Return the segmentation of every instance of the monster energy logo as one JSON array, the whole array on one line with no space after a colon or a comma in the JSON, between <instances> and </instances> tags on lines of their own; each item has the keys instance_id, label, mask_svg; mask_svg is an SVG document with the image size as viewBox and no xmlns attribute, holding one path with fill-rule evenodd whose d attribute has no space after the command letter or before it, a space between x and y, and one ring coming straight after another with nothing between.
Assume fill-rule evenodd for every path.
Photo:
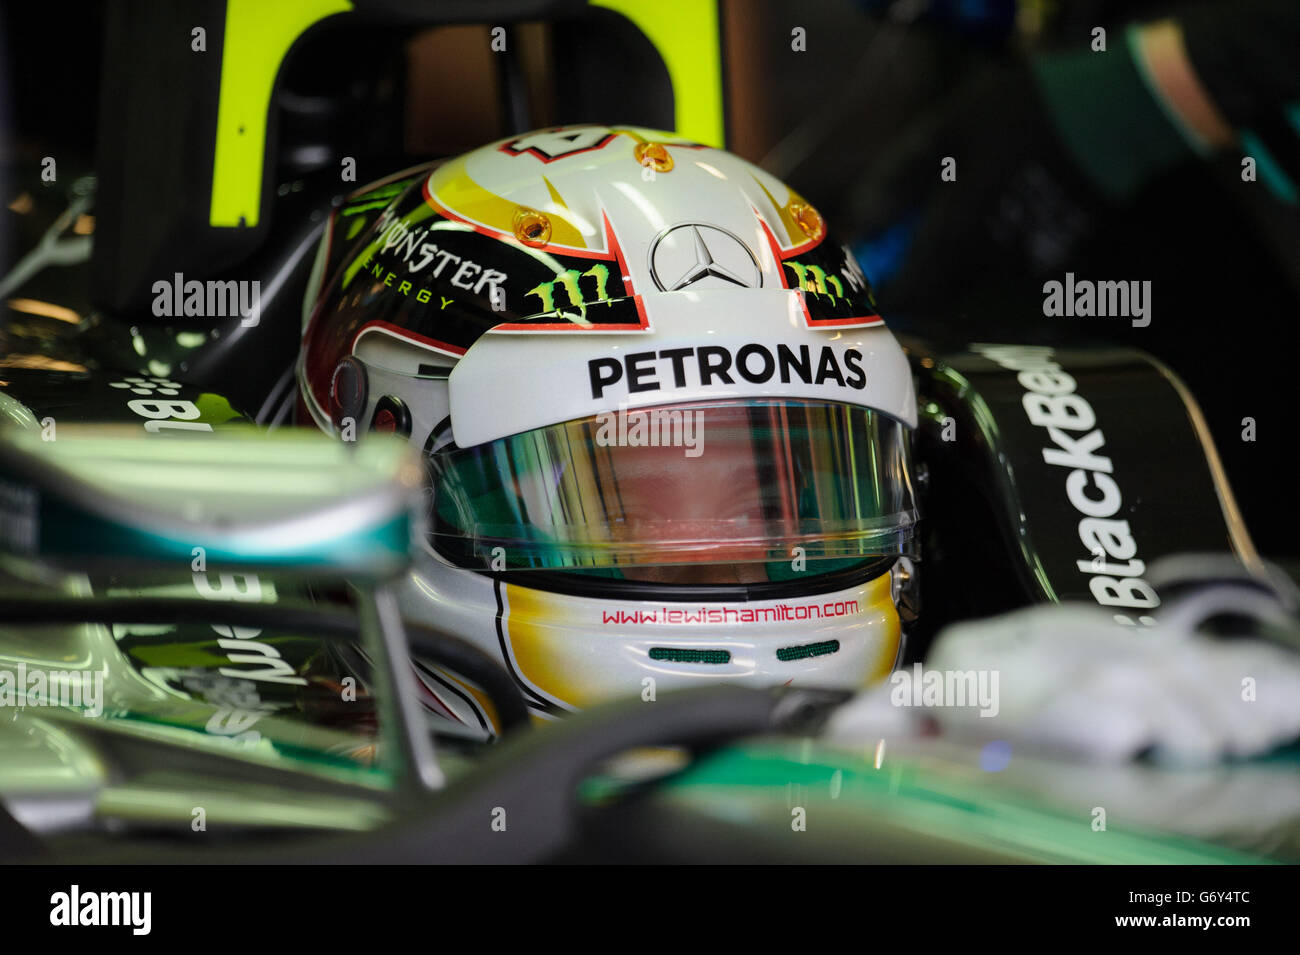
<instances>
[{"instance_id":1,"label":"monster energy logo","mask_svg":"<svg viewBox=\"0 0 1300 955\"><path fill-rule=\"evenodd\" d=\"M580 273L574 268L557 274L555 279L539 284L524 294L538 296L542 302L541 313L555 312L564 306L557 307L556 298L557 287L567 293L567 305L585 313L586 306L610 301L607 289L609 270L606 265L597 263L586 271ZM595 297L589 301L580 283L580 278L594 278Z\"/></svg>"},{"instance_id":2,"label":"monster energy logo","mask_svg":"<svg viewBox=\"0 0 1300 955\"><path fill-rule=\"evenodd\" d=\"M838 276L829 274L819 266L809 265L791 261L782 263L793 270L798 280L800 290L816 295L829 295L833 303L845 298L843 286Z\"/></svg>"}]
</instances>

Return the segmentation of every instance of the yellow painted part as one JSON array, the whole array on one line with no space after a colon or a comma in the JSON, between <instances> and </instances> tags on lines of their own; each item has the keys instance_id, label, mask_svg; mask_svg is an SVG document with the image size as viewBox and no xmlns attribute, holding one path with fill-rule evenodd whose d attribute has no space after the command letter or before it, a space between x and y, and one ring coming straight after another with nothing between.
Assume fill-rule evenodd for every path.
<instances>
[{"instance_id":1,"label":"yellow painted part","mask_svg":"<svg viewBox=\"0 0 1300 955\"><path fill-rule=\"evenodd\" d=\"M782 223L785 228L791 247L799 246L811 237L802 228L792 213L791 208L795 202L807 202L792 189L787 188L789 192L789 201L783 206L778 204L770 192L757 177L752 177L772 205L777 209Z\"/></svg>"},{"instance_id":2,"label":"yellow painted part","mask_svg":"<svg viewBox=\"0 0 1300 955\"><path fill-rule=\"evenodd\" d=\"M438 169L429 185L430 192L439 204L451 212L511 235L515 215L520 205L488 191L472 179L466 169L465 156L446 162ZM553 202L541 210L552 220L551 244L580 249L588 248L582 233L564 217L568 208L561 203Z\"/></svg>"},{"instance_id":3,"label":"yellow painted part","mask_svg":"<svg viewBox=\"0 0 1300 955\"><path fill-rule=\"evenodd\" d=\"M549 195L551 196L552 202L561 207L567 208L567 204L564 202L563 198L547 177L543 176L542 178L548 190Z\"/></svg>"},{"instance_id":4,"label":"yellow painted part","mask_svg":"<svg viewBox=\"0 0 1300 955\"><path fill-rule=\"evenodd\" d=\"M885 573L869 582L866 587L866 598L868 605L868 614L879 614L888 637L880 641L880 652L864 684L868 686L881 682L891 673L898 655L902 638L901 622L892 595L892 585L891 574Z\"/></svg>"},{"instance_id":5,"label":"yellow painted part","mask_svg":"<svg viewBox=\"0 0 1300 955\"><path fill-rule=\"evenodd\" d=\"M544 591L507 585L510 645L518 670L533 686L541 688L550 695L580 708L590 706L600 701L599 693L586 693L580 684L581 674L575 672L564 652L564 625L567 616L565 607Z\"/></svg>"},{"instance_id":6,"label":"yellow painted part","mask_svg":"<svg viewBox=\"0 0 1300 955\"><path fill-rule=\"evenodd\" d=\"M697 142L721 148L725 143L721 58L717 0L590 0L591 5L608 9L627 17L653 44L666 64L674 93L676 133Z\"/></svg>"},{"instance_id":7,"label":"yellow painted part","mask_svg":"<svg viewBox=\"0 0 1300 955\"><path fill-rule=\"evenodd\" d=\"M227 0L209 224L220 227L257 226L259 217L268 112L272 90L284 56L302 33L323 18L352 9L351 0Z\"/></svg>"},{"instance_id":8,"label":"yellow painted part","mask_svg":"<svg viewBox=\"0 0 1300 955\"><path fill-rule=\"evenodd\" d=\"M686 135L663 130L649 130L644 128L613 126L609 129L614 133L630 137L636 144L645 144L651 142L657 142L666 146L671 146L675 144L691 146L699 145L699 141ZM653 140L642 134L650 132L653 136Z\"/></svg>"},{"instance_id":9,"label":"yellow painted part","mask_svg":"<svg viewBox=\"0 0 1300 955\"><path fill-rule=\"evenodd\" d=\"M467 682L451 672L439 667L437 669L445 678L459 686L476 700L491 725L493 732L499 735L502 731L502 724L497 711L490 698L480 689L475 685Z\"/></svg>"}]
</instances>

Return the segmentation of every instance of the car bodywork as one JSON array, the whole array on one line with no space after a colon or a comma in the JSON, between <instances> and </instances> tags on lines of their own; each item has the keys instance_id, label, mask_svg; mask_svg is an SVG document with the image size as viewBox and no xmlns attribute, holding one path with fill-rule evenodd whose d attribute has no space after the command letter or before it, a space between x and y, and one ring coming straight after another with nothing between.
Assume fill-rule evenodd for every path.
<instances>
[{"instance_id":1,"label":"car bodywork","mask_svg":"<svg viewBox=\"0 0 1300 955\"><path fill-rule=\"evenodd\" d=\"M543 763L573 757L577 784L597 760L631 744L725 737L729 721L697 698L682 705L709 725L657 726L610 706L565 721L574 724L483 750L446 735L437 760L450 783L439 788L412 778L412 758L380 759L375 665L405 681L392 695L419 709L421 685L405 667L406 637L386 643L377 615L359 617L355 600L321 595L323 573L242 572L156 566L142 576L99 561L88 544L76 568L58 573L11 552L2 563L10 615L0 623L0 670L47 666L105 674L102 712L87 717L87 706L11 708L0 722L0 790L9 813L55 848L97 841L143 853L150 834L180 831L201 845L201 831L278 833L293 851L311 852L292 833L365 831L380 854L404 827L429 827L436 806L444 822L462 779L516 787ZM916 439L927 531L925 560L910 573L912 655L946 622L1041 601L1084 599L1108 605L1138 630L1159 614L1158 598L1142 580L1143 567L1162 555L1198 550L1234 551L1247 564L1256 559L1190 394L1159 363L1136 352L975 344L953 348L907 338L922 420ZM69 298L53 303L79 316L71 323L9 308L2 402L8 436L21 432L26 453L39 458L41 432L87 422L113 423L125 448L182 437L190 442L271 423L291 397L272 372L261 375L259 408L245 414L216 390L190 384L180 367L216 369L228 335L277 341L277 325L301 320L286 307L264 309L260 327L240 329L238 316L196 338L183 327L112 318ZM821 747L797 758L781 742L753 744L700 764L649 805L646 818L708 817L707 799L738 786L789 820L780 779L831 798L875 783L871 764ZM1254 857L1220 845L1232 832L1172 833L1142 825L1104 849L1062 838L1048 857L1058 860L1239 861ZM944 822L947 858L1045 858L1028 844L1067 818L1041 793L1012 800L1034 819L1020 850L990 853L987 831L974 823L1011 797L997 787L962 790L970 801ZM878 795L843 810L858 821L921 812L961 776L964 756L899 753L889 757L896 772L918 781L880 809ZM327 250L358 240L385 208L365 189L321 217ZM296 629L274 619L275 607L301 607L309 593L349 626L322 619ZM760 732L773 727L771 698L736 692L746 700L731 732ZM620 790L616 781L586 783L578 803L550 807L578 817ZM14 593L62 602L62 619L33 625ZM280 265L306 286L311 262L296 246ZM402 726L427 723L409 714L390 718L389 752L401 751ZM440 831L443 849L430 849L430 859L477 852ZM519 850L531 858L564 851L563 840L545 839ZM286 349L261 367L291 366L295 355ZM600 844L600 823L583 824L584 839ZM255 638L262 647L241 656L237 641ZM346 702L342 690L351 677L359 695ZM630 725L642 730L607 736L608 727ZM135 600L118 612L104 603ZM112 619L133 610L144 620ZM573 837L573 820L556 831Z\"/></svg>"}]
</instances>

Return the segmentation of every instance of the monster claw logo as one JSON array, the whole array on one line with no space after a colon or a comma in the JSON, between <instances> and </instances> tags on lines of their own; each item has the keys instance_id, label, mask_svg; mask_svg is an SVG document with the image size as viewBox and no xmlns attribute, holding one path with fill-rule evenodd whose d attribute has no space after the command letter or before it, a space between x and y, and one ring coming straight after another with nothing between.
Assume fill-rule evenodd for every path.
<instances>
[{"instance_id":1,"label":"monster claw logo","mask_svg":"<svg viewBox=\"0 0 1300 955\"><path fill-rule=\"evenodd\" d=\"M843 285L838 276L829 274L819 266L789 261L782 264L793 270L798 281L800 290L816 295L828 295L834 303L845 298Z\"/></svg>"},{"instance_id":2,"label":"monster claw logo","mask_svg":"<svg viewBox=\"0 0 1300 955\"><path fill-rule=\"evenodd\" d=\"M555 279L539 284L527 292L525 296L537 296L541 301L541 313L553 313L561 310L565 306L558 306L555 300L557 286L567 293L569 307L578 309L579 313L585 315L586 306L610 301L607 289L609 270L605 264L597 263L583 273L572 268L557 274ZM589 277L594 279L594 298L589 301L580 283L580 279Z\"/></svg>"},{"instance_id":3,"label":"monster claw logo","mask_svg":"<svg viewBox=\"0 0 1300 955\"><path fill-rule=\"evenodd\" d=\"M800 261L781 261L782 268L788 268L796 281L786 281L790 273L783 274L783 283L786 287L800 291L806 320L810 327L827 326L866 326L882 324L870 286L849 249L841 245L842 259L837 260L832 249L828 254L815 250Z\"/></svg>"}]
</instances>

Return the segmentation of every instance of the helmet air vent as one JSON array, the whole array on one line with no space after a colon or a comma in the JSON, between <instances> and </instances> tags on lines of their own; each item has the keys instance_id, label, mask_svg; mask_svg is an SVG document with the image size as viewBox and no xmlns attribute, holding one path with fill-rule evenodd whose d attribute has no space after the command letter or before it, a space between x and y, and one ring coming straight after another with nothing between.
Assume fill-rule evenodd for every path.
<instances>
[{"instance_id":1,"label":"helmet air vent","mask_svg":"<svg viewBox=\"0 0 1300 955\"><path fill-rule=\"evenodd\" d=\"M783 662L789 662L832 654L840 651L840 642L836 640L832 640L781 648L776 651L777 659Z\"/></svg>"},{"instance_id":2,"label":"helmet air vent","mask_svg":"<svg viewBox=\"0 0 1300 955\"><path fill-rule=\"evenodd\" d=\"M712 650L685 648L652 647L649 652L650 660L680 663L690 663L719 665L729 663L732 655L726 650Z\"/></svg>"}]
</instances>

